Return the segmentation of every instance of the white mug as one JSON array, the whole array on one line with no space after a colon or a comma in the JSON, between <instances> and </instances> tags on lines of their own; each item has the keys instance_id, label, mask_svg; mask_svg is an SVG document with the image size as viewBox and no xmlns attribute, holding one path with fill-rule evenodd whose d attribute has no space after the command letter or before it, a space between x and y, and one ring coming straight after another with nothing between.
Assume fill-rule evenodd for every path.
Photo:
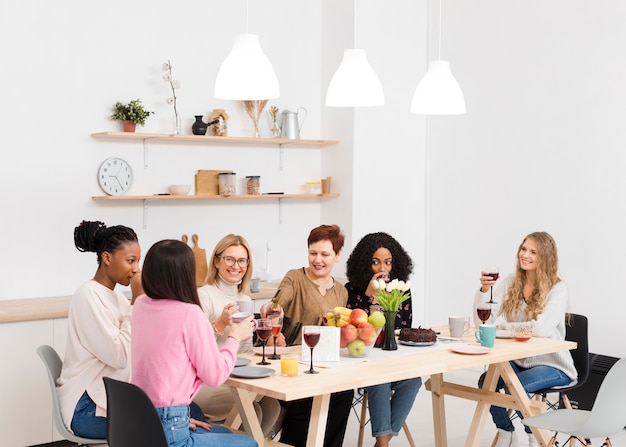
<instances>
[{"instance_id":1,"label":"white mug","mask_svg":"<svg viewBox=\"0 0 626 447\"><path fill-rule=\"evenodd\" d=\"M240 312L246 312L253 313L253 302L250 300L238 300L236 302Z\"/></svg>"},{"instance_id":2,"label":"white mug","mask_svg":"<svg viewBox=\"0 0 626 447\"><path fill-rule=\"evenodd\" d=\"M251 278L250 283L250 292L253 293L258 293L260 290L260 278L254 277L256 278Z\"/></svg>"},{"instance_id":3,"label":"white mug","mask_svg":"<svg viewBox=\"0 0 626 447\"><path fill-rule=\"evenodd\" d=\"M450 336L454 338L460 338L464 335L469 333L470 324L469 320L469 316L449 316L449 326Z\"/></svg>"}]
</instances>

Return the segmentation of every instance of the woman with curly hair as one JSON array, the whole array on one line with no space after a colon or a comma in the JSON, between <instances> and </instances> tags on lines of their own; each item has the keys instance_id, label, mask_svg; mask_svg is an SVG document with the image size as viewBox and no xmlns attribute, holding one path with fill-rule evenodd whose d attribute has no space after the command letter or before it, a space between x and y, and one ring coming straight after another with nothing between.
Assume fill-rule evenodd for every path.
<instances>
[{"instance_id":1,"label":"woman with curly hair","mask_svg":"<svg viewBox=\"0 0 626 447\"><path fill-rule=\"evenodd\" d=\"M566 284L558 277L558 261L557 248L554 240L547 232L534 232L525 237L518 249L516 271L505 279L494 291L494 299L497 303L492 307L492 318L496 325L505 325L512 322L531 322L533 335L561 340L565 338L565 325L568 302L568 290ZM577 380L577 373L569 350L511 361L511 365L525 390L529 393L547 388L569 385ZM517 446L513 425L506 409L501 407L491 406L490 412L498 430L498 439L496 447ZM489 290L496 282L483 270L480 280L481 286L476 293L474 302L475 308L489 300ZM531 447L538 445L529 428L525 427ZM500 378L497 389L505 389L505 385ZM479 380L480 387L484 380L484 373ZM475 315L475 324L479 325Z\"/></svg>"},{"instance_id":2,"label":"woman with curly hair","mask_svg":"<svg viewBox=\"0 0 626 447\"><path fill-rule=\"evenodd\" d=\"M396 239L386 233L378 232L367 234L357 243L347 262L347 282L345 286L348 292L347 307L369 310L370 305L376 304L377 289L373 284L374 280L383 279L387 281L394 279L407 281L413 269L412 260ZM392 437L398 435L411 409L422 382L421 377L367 387L372 436L376 438L375 447L387 447ZM396 318L395 328L411 327L412 319L411 298L400 305Z\"/></svg>"}]
</instances>

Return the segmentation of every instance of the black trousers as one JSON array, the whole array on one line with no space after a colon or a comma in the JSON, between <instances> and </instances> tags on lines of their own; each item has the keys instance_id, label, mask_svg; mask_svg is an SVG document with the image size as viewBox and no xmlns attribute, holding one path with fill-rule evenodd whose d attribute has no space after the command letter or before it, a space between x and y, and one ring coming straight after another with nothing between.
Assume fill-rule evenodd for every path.
<instances>
[{"instance_id":1,"label":"black trousers","mask_svg":"<svg viewBox=\"0 0 626 447\"><path fill-rule=\"evenodd\" d=\"M305 447L307 438L313 398L306 398L289 402L279 401L281 406L287 411L282 427L280 438L280 442L288 444L296 447ZM353 390L349 390L331 394L327 421L324 440L324 447L342 447L348 419L350 414L353 398Z\"/></svg>"}]
</instances>

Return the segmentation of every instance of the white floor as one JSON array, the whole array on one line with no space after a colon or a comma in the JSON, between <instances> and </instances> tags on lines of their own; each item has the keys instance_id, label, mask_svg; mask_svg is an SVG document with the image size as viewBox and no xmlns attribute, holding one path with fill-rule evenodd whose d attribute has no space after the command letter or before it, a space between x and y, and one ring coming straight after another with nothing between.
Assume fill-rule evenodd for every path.
<instances>
[{"instance_id":1,"label":"white floor","mask_svg":"<svg viewBox=\"0 0 626 447\"><path fill-rule=\"evenodd\" d=\"M434 447L434 440L431 394L422 386L407 421L410 430L417 447ZM475 403L462 399L447 397L445 401L448 442L449 447L464 447L465 438L469 428L475 407ZM483 370L481 369L470 369L446 374L445 379L454 382L474 386ZM358 439L358 421L353 412L350 417L343 445L347 447L356 447ZM489 447L494 437L496 430L489 416L479 447ZM521 422L515 421L516 431L518 437L519 447L525 447L529 444ZM626 446L626 429L611 438L615 446ZM391 443L392 447L408 447L408 442L402 431L399 436L393 439ZM372 447L374 444L369 423L365 429L365 434L363 447ZM592 445L598 447L602 445L604 439L592 439ZM559 443L562 447L568 436L559 436Z\"/></svg>"}]
</instances>

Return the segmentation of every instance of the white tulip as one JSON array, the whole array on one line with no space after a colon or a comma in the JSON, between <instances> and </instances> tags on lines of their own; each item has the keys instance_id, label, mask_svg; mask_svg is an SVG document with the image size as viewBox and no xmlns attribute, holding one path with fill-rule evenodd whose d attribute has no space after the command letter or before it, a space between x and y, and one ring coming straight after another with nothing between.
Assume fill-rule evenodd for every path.
<instances>
[{"instance_id":1,"label":"white tulip","mask_svg":"<svg viewBox=\"0 0 626 447\"><path fill-rule=\"evenodd\" d=\"M402 289L403 292L405 292L410 289L410 281L407 281L404 285Z\"/></svg>"}]
</instances>

